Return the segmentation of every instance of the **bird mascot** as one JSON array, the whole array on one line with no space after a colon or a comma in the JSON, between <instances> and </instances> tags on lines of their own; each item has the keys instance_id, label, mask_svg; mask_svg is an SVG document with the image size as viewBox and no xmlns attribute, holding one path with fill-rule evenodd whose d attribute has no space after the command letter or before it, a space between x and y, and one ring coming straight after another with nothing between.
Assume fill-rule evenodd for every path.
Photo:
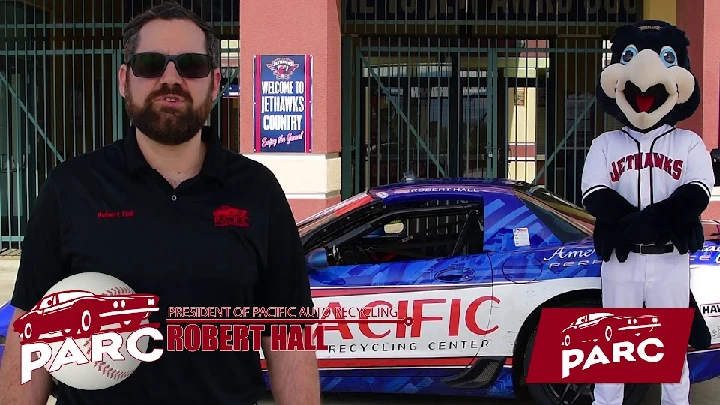
<instances>
[{"instance_id":1,"label":"bird mascot","mask_svg":"<svg viewBox=\"0 0 720 405\"><path fill-rule=\"evenodd\" d=\"M623 124L622 129L605 132L593 140L582 173L582 205L595 217L594 244L597 255L603 260L601 272L603 306L607 308L655 307L679 308L696 307L689 345L698 350L710 347L710 332L691 294L689 254L702 249L705 237L699 217L708 205L715 181L711 157L701 137L694 132L676 127L677 123L691 116L700 104L700 85L691 72L688 54L689 41L683 31L666 22L650 20L617 28L612 39L612 62L601 72L595 96L605 112ZM662 385L662 404L689 404L689 373L686 359L680 383ZM596 384L594 405L622 405L624 397L624 384Z\"/></svg>"}]
</instances>

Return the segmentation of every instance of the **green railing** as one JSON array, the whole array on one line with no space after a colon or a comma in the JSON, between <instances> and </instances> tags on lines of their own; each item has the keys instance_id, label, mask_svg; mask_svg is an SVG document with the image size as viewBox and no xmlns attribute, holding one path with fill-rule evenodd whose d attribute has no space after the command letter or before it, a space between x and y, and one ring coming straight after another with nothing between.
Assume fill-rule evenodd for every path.
<instances>
[{"instance_id":1,"label":"green railing","mask_svg":"<svg viewBox=\"0 0 720 405\"><path fill-rule=\"evenodd\" d=\"M123 102L117 91L117 73L122 60L121 29L132 16L161 1L139 0L7 0L0 2L0 248L20 248L28 216L39 188L51 170L60 162L91 151L122 138L127 125ZM222 42L223 81L222 96L237 80L239 49L239 0L190 1L180 1L209 22ZM239 115L236 95L218 97L209 123L216 129L227 147L238 150Z\"/></svg>"}]
</instances>

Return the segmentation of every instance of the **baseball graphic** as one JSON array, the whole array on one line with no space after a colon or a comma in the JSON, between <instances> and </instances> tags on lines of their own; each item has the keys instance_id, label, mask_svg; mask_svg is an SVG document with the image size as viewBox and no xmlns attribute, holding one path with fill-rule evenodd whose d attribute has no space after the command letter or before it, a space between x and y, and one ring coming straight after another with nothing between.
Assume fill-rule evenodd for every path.
<instances>
[{"instance_id":1,"label":"baseball graphic","mask_svg":"<svg viewBox=\"0 0 720 405\"><path fill-rule=\"evenodd\" d=\"M140 360L132 357L128 352L126 342L132 332L121 332L123 341L118 350L124 359L116 360L105 354L100 361L91 361L85 364L66 364L54 371L49 370L64 341L49 342L52 351L52 359L44 366L55 379L67 385L78 389L93 390L103 389L116 385L130 376L140 364ZM99 296L118 296L119 299L109 304L113 308L117 308L121 313L127 304L122 297L135 293L132 289L119 279L102 273L88 272L70 276L55 284L45 295L46 299L54 293L59 293L52 305L62 304L62 294L71 299L77 299L74 297L93 298ZM97 305L84 305L75 310L76 303L73 303L73 318L77 316L77 322L69 322L63 332L64 336L72 337L73 333L80 330L87 332L91 330L96 334L116 328L121 324L105 322L100 318L108 316L107 309L96 310ZM91 338L79 338L74 340L87 358L91 360ZM140 352L147 352L149 337L144 335L136 344ZM142 321L137 315L133 320L123 321L126 325L133 321L144 324L149 323L145 313L141 313ZM110 341L105 341L102 346L110 345ZM66 352L60 355L67 357L71 354ZM133 313L133 310L126 310L125 313Z\"/></svg>"}]
</instances>

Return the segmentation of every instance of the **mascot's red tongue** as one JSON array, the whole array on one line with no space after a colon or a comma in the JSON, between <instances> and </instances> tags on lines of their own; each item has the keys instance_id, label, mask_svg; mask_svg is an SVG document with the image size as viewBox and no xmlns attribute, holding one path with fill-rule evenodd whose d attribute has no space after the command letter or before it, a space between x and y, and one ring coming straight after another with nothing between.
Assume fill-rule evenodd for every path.
<instances>
[{"instance_id":1,"label":"mascot's red tongue","mask_svg":"<svg viewBox=\"0 0 720 405\"><path fill-rule=\"evenodd\" d=\"M636 97L636 101L638 108L641 112L648 112L654 102L654 97L650 95L637 95Z\"/></svg>"}]
</instances>

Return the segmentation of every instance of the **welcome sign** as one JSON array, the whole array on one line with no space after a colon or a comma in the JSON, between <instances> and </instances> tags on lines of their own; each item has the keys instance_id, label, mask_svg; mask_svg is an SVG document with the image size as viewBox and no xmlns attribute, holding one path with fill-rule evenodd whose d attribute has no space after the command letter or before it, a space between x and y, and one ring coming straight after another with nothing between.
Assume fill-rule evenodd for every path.
<instances>
[{"instance_id":1,"label":"welcome sign","mask_svg":"<svg viewBox=\"0 0 720 405\"><path fill-rule=\"evenodd\" d=\"M312 94L312 55L255 55L254 113L255 127L255 152L284 152L307 153L311 152Z\"/></svg>"}]
</instances>

